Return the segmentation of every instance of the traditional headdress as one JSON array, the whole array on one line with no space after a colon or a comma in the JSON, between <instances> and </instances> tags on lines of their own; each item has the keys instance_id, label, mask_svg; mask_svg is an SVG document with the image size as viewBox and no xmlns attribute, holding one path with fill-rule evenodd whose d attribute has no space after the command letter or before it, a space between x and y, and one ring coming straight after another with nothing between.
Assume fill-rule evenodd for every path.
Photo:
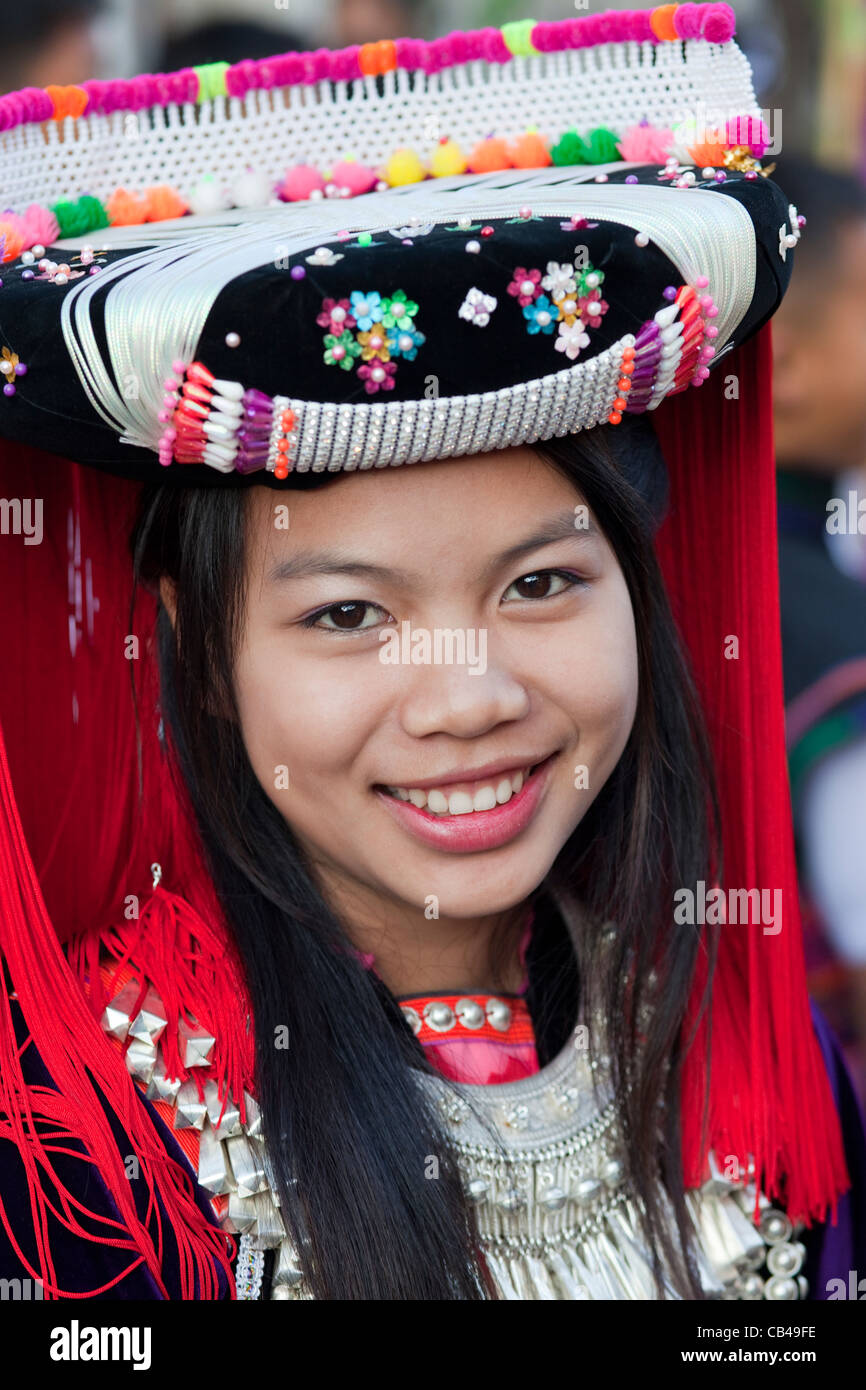
<instances>
[{"instance_id":1,"label":"traditional headdress","mask_svg":"<svg viewBox=\"0 0 866 1390\"><path fill-rule=\"evenodd\" d=\"M762 1189L802 1220L825 1215L847 1183L838 1119L811 1023L799 931L783 734L767 322L783 295L803 221L761 163L769 142L727 4L683 4L420 40L403 40L0 97L0 178L3 182L0 436L5 514L25 532L38 496L46 529L42 546L3 540L6 753L0 762L0 944L26 1025L67 1107L29 1093L21 1078L8 1002L0 1000L3 1133L22 1147L37 1232L47 1230L45 1184L57 1125L85 1140L128 1222L131 1257L155 1261L93 1084L123 1122L166 1211L185 1208L190 1242L186 1292L204 1292L210 1233L192 1219L189 1194L131 1101L131 1084L100 1030L99 940L135 950L166 1012L169 1059L182 1080L198 1071L237 1097L252 1086L252 1058L234 968L198 846L158 743L151 661L138 731L121 653L145 658L154 605L143 595L130 625L126 529L138 491L128 479L229 486L263 480L278 488L290 472L381 468L535 442L609 422L626 432L651 419L670 473L670 511L658 541L672 602L690 653L718 759L727 882L783 890L786 918L779 934L733 924L723 931L715 980L709 1127L701 1127L707 1028L701 1027L684 1066L683 1133L686 1182L703 1181L707 1149L753 1161ZM141 905L152 860L165 876ZM38 1255L50 1289L50 1250L40 1234ZM87 977L94 1017L86 1012L76 973ZM147 1001L127 1001L126 1028ZM738 659L723 659L732 634Z\"/></svg>"}]
</instances>

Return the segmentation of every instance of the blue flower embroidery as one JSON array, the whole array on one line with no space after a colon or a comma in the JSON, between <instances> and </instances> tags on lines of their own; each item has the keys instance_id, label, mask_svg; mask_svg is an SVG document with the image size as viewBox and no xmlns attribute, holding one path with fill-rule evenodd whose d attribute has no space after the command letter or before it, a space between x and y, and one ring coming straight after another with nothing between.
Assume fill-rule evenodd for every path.
<instances>
[{"instance_id":1,"label":"blue flower embroidery","mask_svg":"<svg viewBox=\"0 0 866 1390\"><path fill-rule=\"evenodd\" d=\"M534 302L524 305L522 311L524 316L527 320L527 331L531 334L543 333L552 334L558 318L558 311L546 295L541 295Z\"/></svg>"},{"instance_id":2,"label":"blue flower embroidery","mask_svg":"<svg viewBox=\"0 0 866 1390\"><path fill-rule=\"evenodd\" d=\"M392 357L401 357L410 361L416 359L418 349L425 341L425 335L413 327L406 329L395 328L390 331L387 340L387 345Z\"/></svg>"},{"instance_id":3,"label":"blue flower embroidery","mask_svg":"<svg viewBox=\"0 0 866 1390\"><path fill-rule=\"evenodd\" d=\"M352 291L351 296L352 313L360 329L366 331L370 330L374 322L381 322L383 314L383 307L380 294L374 291L368 292Z\"/></svg>"}]
</instances>

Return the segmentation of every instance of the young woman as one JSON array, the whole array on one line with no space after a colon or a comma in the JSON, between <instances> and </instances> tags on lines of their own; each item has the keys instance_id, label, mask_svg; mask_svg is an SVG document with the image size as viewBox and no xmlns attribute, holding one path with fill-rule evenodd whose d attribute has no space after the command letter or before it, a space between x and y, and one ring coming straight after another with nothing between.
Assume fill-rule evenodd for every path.
<instances>
[{"instance_id":1,"label":"young woman","mask_svg":"<svg viewBox=\"0 0 866 1390\"><path fill-rule=\"evenodd\" d=\"M862 1188L846 1194L863 1139L831 1037L809 1010L798 934L779 700L766 335L754 336L785 291L797 213L742 152L730 175L671 185L672 169L612 163L599 185L572 169L458 177L352 200L181 219L161 233L107 231L99 277L63 292L60 398L75 439L51 435L43 381L17 402L8 432L101 467L133 474L144 489L17 449L4 462L37 478L69 597L69 659L47 676L32 636L57 620L57 553L10 553L6 581L36 595L33 621L5 633L26 703L4 710L3 950L10 987L0 1012L4 1084L0 1182L2 1272L40 1279L49 1296L157 1298L598 1299L826 1297L857 1256ZM694 6L708 31L660 33L668 19L627 18L670 66L742 61L711 24L727 6ZM21 272L10 287L28 362L59 330ZM577 63L589 30L534 26L533 37ZM517 77L548 104L572 79L555 64L542 84L518 55ZM66 807L47 816L37 761L54 755ZM665 395L706 380L718 336L729 370L648 419ZM45 709L71 707L70 735L44 737Z\"/></svg>"}]
</instances>

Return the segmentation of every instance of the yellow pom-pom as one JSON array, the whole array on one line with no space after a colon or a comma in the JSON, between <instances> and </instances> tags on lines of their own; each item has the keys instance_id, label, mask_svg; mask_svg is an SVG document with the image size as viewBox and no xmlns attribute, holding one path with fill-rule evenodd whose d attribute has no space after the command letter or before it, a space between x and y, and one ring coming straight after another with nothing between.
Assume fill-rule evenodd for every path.
<instances>
[{"instance_id":1,"label":"yellow pom-pom","mask_svg":"<svg viewBox=\"0 0 866 1390\"><path fill-rule=\"evenodd\" d=\"M432 174L436 177L458 175L466 171L467 161L460 147L454 140L444 139L435 148L430 158L430 166Z\"/></svg>"},{"instance_id":2,"label":"yellow pom-pom","mask_svg":"<svg viewBox=\"0 0 866 1390\"><path fill-rule=\"evenodd\" d=\"M421 159L412 149L402 148L394 152L386 163L384 170L384 176L390 186L399 186L420 181L426 177L427 171Z\"/></svg>"}]
</instances>

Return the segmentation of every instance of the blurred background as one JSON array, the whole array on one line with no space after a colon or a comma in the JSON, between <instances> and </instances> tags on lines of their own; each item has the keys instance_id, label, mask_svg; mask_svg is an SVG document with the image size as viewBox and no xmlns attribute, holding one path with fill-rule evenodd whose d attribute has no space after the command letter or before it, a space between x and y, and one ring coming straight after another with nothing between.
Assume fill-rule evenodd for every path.
<instances>
[{"instance_id":1,"label":"blurred background","mask_svg":"<svg viewBox=\"0 0 866 1390\"><path fill-rule=\"evenodd\" d=\"M789 761L811 991L842 1040L858 1090L866 1102L866 191L866 0L735 0L738 41L751 62L759 105L767 112L775 147L782 136L774 176L808 224L796 251L792 286L773 324L781 598ZM527 16L515 0L147 0L33 0L4 13L0 91L162 71L222 60L231 62L299 49L334 47L404 36L431 38L457 28L495 26ZM586 0L532 0L533 19L556 19L627 5Z\"/></svg>"}]
</instances>

